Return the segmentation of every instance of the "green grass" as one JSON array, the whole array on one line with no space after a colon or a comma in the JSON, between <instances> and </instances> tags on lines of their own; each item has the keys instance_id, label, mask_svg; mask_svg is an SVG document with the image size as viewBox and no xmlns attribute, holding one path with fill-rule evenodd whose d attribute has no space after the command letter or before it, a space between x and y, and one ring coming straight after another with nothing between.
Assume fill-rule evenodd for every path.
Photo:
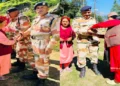
<instances>
[{"instance_id":1,"label":"green grass","mask_svg":"<svg viewBox=\"0 0 120 86\"><path fill-rule=\"evenodd\" d=\"M101 38L101 42L99 46L100 47L99 50L99 58L100 60L99 65L100 69L104 75L104 76L101 75L99 76L95 75L93 71L88 67L85 68L87 68L86 75L83 79L79 78L79 76L80 72L76 70L76 68L74 64L72 64L72 72L66 72L64 71L60 77L59 70L59 43L54 47L54 50L50 57L51 61L50 68L50 72L49 76L50 75L47 81L46 80L46 85L44 86L111 86L106 83L106 79L105 75L107 75L108 71L106 67L105 68L106 64L102 61L103 59L104 44L104 40L102 39ZM25 80L21 79L22 76L28 74L29 74L33 71L29 70L25 70L25 71L18 73L12 73L8 75L10 78L11 76L11 78L5 81L0 81L0 86L35 86L37 80ZM76 47L76 39L74 42L74 48L76 54L77 45ZM116 86L120 86L120 85L114 85Z\"/></svg>"},{"instance_id":2,"label":"green grass","mask_svg":"<svg viewBox=\"0 0 120 86\"><path fill-rule=\"evenodd\" d=\"M107 64L103 62L103 57L104 45L104 41L105 40L101 39L101 42L99 46L99 58L100 60L99 65L100 69L104 75L98 75L100 76L95 75L95 74L87 65L86 69L87 68L86 72L86 76L83 78L82 79L80 78L79 77L80 72L76 70L76 68L73 63L72 65L71 69L72 67L72 72L68 72L64 71L61 75L60 80L60 86L112 86L106 83L106 79L109 79L107 78L106 78L108 71L108 70L105 66L106 64L107 66ZM76 42L73 43L75 43L74 46L74 47L75 52L77 48L76 46ZM120 86L120 85L114 85L116 86Z\"/></svg>"}]
</instances>

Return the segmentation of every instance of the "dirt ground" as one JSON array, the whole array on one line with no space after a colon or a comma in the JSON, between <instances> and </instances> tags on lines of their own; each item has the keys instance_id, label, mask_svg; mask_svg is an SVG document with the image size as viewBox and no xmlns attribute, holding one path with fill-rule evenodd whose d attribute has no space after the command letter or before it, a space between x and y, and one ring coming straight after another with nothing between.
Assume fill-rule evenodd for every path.
<instances>
[{"instance_id":1,"label":"dirt ground","mask_svg":"<svg viewBox=\"0 0 120 86\"><path fill-rule=\"evenodd\" d=\"M24 75L26 75L32 73L32 70L30 69L28 69L24 71L19 73L11 73L8 75L6 75L10 77L8 80L4 81L0 81L0 86L35 86L35 85L37 81L38 80L24 80L20 78ZM60 86L60 82L59 71L59 52L55 51L54 50L50 57L50 63L51 61L50 67L50 71L48 80L47 80L45 85L48 86ZM15 60L12 60L13 63Z\"/></svg>"}]
</instances>

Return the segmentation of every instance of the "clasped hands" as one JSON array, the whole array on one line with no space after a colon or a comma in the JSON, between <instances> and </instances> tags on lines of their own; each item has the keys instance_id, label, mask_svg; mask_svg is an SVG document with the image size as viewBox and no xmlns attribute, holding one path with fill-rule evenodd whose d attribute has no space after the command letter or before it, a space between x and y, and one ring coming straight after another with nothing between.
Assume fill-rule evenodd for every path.
<instances>
[{"instance_id":1,"label":"clasped hands","mask_svg":"<svg viewBox=\"0 0 120 86\"><path fill-rule=\"evenodd\" d=\"M90 30L89 28L87 32L91 35L92 35L96 36L100 38L104 38L104 35L98 34L97 35L97 30L93 28L90 28Z\"/></svg>"}]
</instances>

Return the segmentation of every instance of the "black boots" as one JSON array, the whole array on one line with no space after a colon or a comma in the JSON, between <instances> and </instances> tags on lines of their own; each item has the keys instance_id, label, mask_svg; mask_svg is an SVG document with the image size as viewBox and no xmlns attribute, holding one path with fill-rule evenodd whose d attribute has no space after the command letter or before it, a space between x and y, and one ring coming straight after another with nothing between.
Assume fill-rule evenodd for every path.
<instances>
[{"instance_id":1,"label":"black boots","mask_svg":"<svg viewBox=\"0 0 120 86\"><path fill-rule=\"evenodd\" d=\"M12 73L15 73L19 72L24 71L26 67L25 66L25 62L22 62L18 61L20 62L16 63L17 64L17 68L14 68L12 71Z\"/></svg>"},{"instance_id":2,"label":"black boots","mask_svg":"<svg viewBox=\"0 0 120 86\"><path fill-rule=\"evenodd\" d=\"M39 79L37 75L38 72L37 71L33 71L33 73L28 75L24 75L22 78L22 79L29 80L36 80L37 78L37 82L35 86L45 86L45 83L46 79Z\"/></svg>"},{"instance_id":3,"label":"black boots","mask_svg":"<svg viewBox=\"0 0 120 86\"><path fill-rule=\"evenodd\" d=\"M45 83L46 79L38 79L37 84L36 82L36 86L45 86Z\"/></svg>"},{"instance_id":4,"label":"black boots","mask_svg":"<svg viewBox=\"0 0 120 86\"><path fill-rule=\"evenodd\" d=\"M101 74L98 69L97 66L98 65L94 63L92 64L93 70L94 71L96 75L101 75Z\"/></svg>"},{"instance_id":5,"label":"black boots","mask_svg":"<svg viewBox=\"0 0 120 86\"><path fill-rule=\"evenodd\" d=\"M92 63L92 68L96 75L101 75L101 74L98 69L97 66L98 65L94 63L93 65ZM81 68L80 74L80 78L84 78L85 77L86 69L84 66L83 68Z\"/></svg>"},{"instance_id":6,"label":"black boots","mask_svg":"<svg viewBox=\"0 0 120 86\"><path fill-rule=\"evenodd\" d=\"M38 79L37 74L38 72L37 71L33 71L33 73L31 74L22 76L22 79L29 80L33 80Z\"/></svg>"},{"instance_id":7,"label":"black boots","mask_svg":"<svg viewBox=\"0 0 120 86\"><path fill-rule=\"evenodd\" d=\"M80 78L81 78L85 77L86 69L84 66L83 68L81 68L80 74Z\"/></svg>"}]
</instances>

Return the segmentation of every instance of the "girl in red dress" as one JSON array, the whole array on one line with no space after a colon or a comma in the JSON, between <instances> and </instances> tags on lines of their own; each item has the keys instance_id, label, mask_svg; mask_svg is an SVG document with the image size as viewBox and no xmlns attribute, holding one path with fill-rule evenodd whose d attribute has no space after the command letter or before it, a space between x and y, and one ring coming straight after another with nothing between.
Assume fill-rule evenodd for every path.
<instances>
[{"instance_id":1,"label":"girl in red dress","mask_svg":"<svg viewBox=\"0 0 120 86\"><path fill-rule=\"evenodd\" d=\"M70 63L71 63L74 56L72 44L73 44L72 40L75 38L75 34L70 25L70 18L66 16L64 16L61 18L60 29L60 72L62 72L63 71L62 66L64 66L65 70L70 71L72 70L69 68Z\"/></svg>"}]
</instances>

